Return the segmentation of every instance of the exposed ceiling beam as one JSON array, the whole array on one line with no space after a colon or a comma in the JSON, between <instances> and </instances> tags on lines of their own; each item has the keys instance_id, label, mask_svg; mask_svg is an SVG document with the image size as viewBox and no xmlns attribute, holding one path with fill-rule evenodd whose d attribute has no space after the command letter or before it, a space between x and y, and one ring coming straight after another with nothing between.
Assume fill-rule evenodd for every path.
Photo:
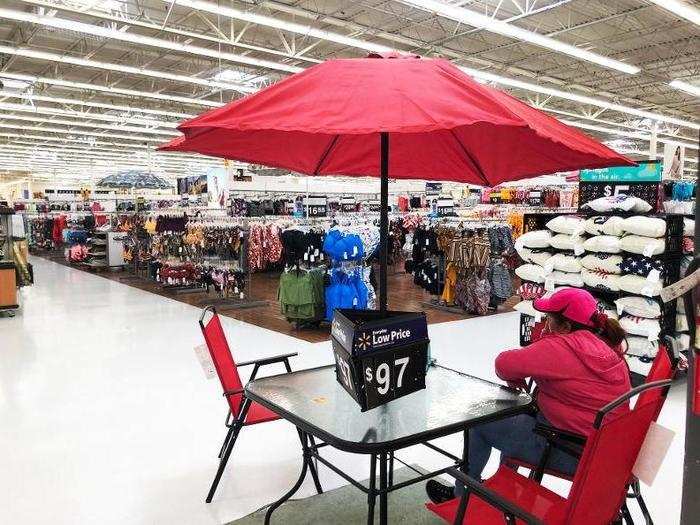
<instances>
[{"instance_id":1,"label":"exposed ceiling beam","mask_svg":"<svg viewBox=\"0 0 700 525\"><path fill-rule=\"evenodd\" d=\"M284 20L280 18L263 15L249 11L245 11L226 6L199 0L161 0L170 5L176 2L178 6L188 7L197 11L202 11L255 24L273 28L319 39L350 47L372 52L383 52L392 51L393 47L367 41L314 27Z\"/></svg>"},{"instance_id":2,"label":"exposed ceiling beam","mask_svg":"<svg viewBox=\"0 0 700 525\"><path fill-rule=\"evenodd\" d=\"M111 21L123 26L138 27L155 31L165 33L208 41L213 43L239 47L251 51L255 51L312 63L317 63L321 61L298 53L291 55L285 51L265 47L242 42L233 38L222 38L208 34L185 30L180 27L174 27L170 24L163 27L163 23L156 23L145 21L139 18L130 18L123 16L117 16L108 12L95 9L83 10L77 9L58 0L19 0L25 3L76 14L88 15L92 17Z\"/></svg>"},{"instance_id":3,"label":"exposed ceiling beam","mask_svg":"<svg viewBox=\"0 0 700 525\"><path fill-rule=\"evenodd\" d=\"M218 60L291 73L299 72L303 68L291 65L208 48L141 35L72 20L2 8L0 8L0 18L29 23L59 29L141 45L194 55L202 56Z\"/></svg>"},{"instance_id":4,"label":"exposed ceiling beam","mask_svg":"<svg viewBox=\"0 0 700 525\"><path fill-rule=\"evenodd\" d=\"M245 93L255 92L256 87L230 82L225 82L185 75L176 74L147 68L136 67L71 56L64 54L58 54L26 48L0 45L0 53L58 63L105 70L152 78L160 80L167 80L206 87L212 89L230 90Z\"/></svg>"},{"instance_id":5,"label":"exposed ceiling beam","mask_svg":"<svg viewBox=\"0 0 700 525\"><path fill-rule=\"evenodd\" d=\"M636 74L640 72L639 67L604 56L522 28L483 14L470 10L433 0L398 0L402 3L428 11L436 15L445 17L463 24L475 27L520 41L525 42L601 66L629 74Z\"/></svg>"}]
</instances>

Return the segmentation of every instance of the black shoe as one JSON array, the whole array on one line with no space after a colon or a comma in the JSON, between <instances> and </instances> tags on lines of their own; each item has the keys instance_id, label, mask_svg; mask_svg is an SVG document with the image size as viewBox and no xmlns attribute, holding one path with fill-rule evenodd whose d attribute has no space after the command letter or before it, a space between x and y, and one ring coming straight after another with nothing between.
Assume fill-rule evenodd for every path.
<instances>
[{"instance_id":1,"label":"black shoe","mask_svg":"<svg viewBox=\"0 0 700 525\"><path fill-rule=\"evenodd\" d=\"M426 485L426 491L429 498L433 503L438 504L451 500L455 498L454 491L454 486L447 486L435 480L429 480Z\"/></svg>"}]
</instances>

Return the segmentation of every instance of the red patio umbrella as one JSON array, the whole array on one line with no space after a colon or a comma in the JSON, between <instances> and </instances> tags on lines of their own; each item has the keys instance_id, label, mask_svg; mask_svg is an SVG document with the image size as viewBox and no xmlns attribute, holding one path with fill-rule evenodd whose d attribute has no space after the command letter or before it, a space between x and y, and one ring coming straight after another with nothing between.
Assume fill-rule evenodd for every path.
<instances>
[{"instance_id":1,"label":"red patio umbrella","mask_svg":"<svg viewBox=\"0 0 700 525\"><path fill-rule=\"evenodd\" d=\"M330 60L307 69L263 90L184 122L177 127L186 137L177 139L161 149L193 152L282 168L311 175L381 176L380 309L386 311L386 277L388 222L388 178L442 180L488 185L560 171L635 164L595 140L505 93L478 83L447 61L440 59L418 59L414 56L391 60L371 58Z\"/></svg>"}]
</instances>

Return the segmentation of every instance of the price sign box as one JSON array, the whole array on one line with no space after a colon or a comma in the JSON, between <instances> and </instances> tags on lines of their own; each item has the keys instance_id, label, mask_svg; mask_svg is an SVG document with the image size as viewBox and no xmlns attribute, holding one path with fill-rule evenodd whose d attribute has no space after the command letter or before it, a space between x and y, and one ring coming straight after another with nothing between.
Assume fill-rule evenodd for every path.
<instances>
[{"instance_id":1,"label":"price sign box","mask_svg":"<svg viewBox=\"0 0 700 525\"><path fill-rule=\"evenodd\" d=\"M363 412L408 394L425 388L425 376L427 367L429 342L425 314L409 312L388 312L383 318L380 312L372 310L336 310L333 321L331 338L336 364L336 379L358 403Z\"/></svg>"}]
</instances>

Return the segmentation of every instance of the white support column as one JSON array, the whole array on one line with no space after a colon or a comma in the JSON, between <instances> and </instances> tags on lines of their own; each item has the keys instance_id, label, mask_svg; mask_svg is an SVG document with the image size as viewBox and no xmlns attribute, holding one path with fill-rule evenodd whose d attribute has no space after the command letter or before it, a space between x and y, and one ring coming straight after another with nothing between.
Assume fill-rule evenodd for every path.
<instances>
[{"instance_id":1,"label":"white support column","mask_svg":"<svg viewBox=\"0 0 700 525\"><path fill-rule=\"evenodd\" d=\"M652 127L651 132L649 154L649 160L656 160L657 147L658 127L659 126L658 121L654 121Z\"/></svg>"}]
</instances>

